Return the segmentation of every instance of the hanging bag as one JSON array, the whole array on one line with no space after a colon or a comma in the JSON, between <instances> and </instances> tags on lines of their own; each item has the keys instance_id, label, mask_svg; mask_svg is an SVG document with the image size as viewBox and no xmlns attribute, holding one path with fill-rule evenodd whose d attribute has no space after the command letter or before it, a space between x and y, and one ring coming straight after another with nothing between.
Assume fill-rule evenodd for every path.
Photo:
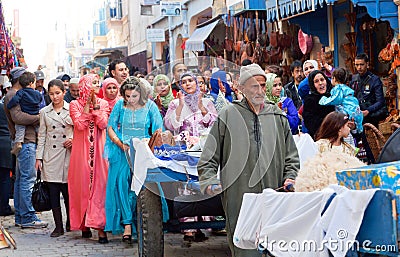
<instances>
[{"instance_id":1,"label":"hanging bag","mask_svg":"<svg viewBox=\"0 0 400 257\"><path fill-rule=\"evenodd\" d=\"M37 173L37 177L33 187L32 196L32 204L35 210L38 212L48 211L51 210L50 198L49 195L50 195L48 187L46 183L47 182L42 181L41 178L41 173L38 169Z\"/></svg>"},{"instance_id":2,"label":"hanging bag","mask_svg":"<svg viewBox=\"0 0 400 257\"><path fill-rule=\"evenodd\" d=\"M233 49L233 42L228 35L228 31L231 26L232 28L232 20L230 16L230 14L228 14L229 26L227 24L226 28L225 41L225 47L226 51L231 52Z\"/></svg>"},{"instance_id":3,"label":"hanging bag","mask_svg":"<svg viewBox=\"0 0 400 257\"><path fill-rule=\"evenodd\" d=\"M308 35L304 33L301 29L299 29L298 34L298 41L300 48L300 49L303 54L307 54L310 53L313 47L313 39L311 35Z\"/></svg>"},{"instance_id":4,"label":"hanging bag","mask_svg":"<svg viewBox=\"0 0 400 257\"><path fill-rule=\"evenodd\" d=\"M393 52L391 48L391 44L389 43L386 48L384 48L379 52L378 59L381 63L388 63L392 61L394 57L393 54Z\"/></svg>"},{"instance_id":5,"label":"hanging bag","mask_svg":"<svg viewBox=\"0 0 400 257\"><path fill-rule=\"evenodd\" d=\"M274 22L272 26L272 30L270 34L270 45L273 47L278 47L278 42L279 32L278 25Z\"/></svg>"},{"instance_id":6,"label":"hanging bag","mask_svg":"<svg viewBox=\"0 0 400 257\"><path fill-rule=\"evenodd\" d=\"M148 145L152 152L154 153L154 147L159 147L163 144L162 135L162 131L161 129L157 129L152 135L148 143Z\"/></svg>"}]
</instances>

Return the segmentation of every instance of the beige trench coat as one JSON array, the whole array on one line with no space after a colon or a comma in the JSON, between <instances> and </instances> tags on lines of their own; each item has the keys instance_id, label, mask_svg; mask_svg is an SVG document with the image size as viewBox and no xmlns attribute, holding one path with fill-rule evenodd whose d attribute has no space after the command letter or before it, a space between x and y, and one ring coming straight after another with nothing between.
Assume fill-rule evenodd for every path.
<instances>
[{"instance_id":1,"label":"beige trench coat","mask_svg":"<svg viewBox=\"0 0 400 257\"><path fill-rule=\"evenodd\" d=\"M69 113L69 104L64 101L64 105L59 115L54 111L52 103L40 110L40 125L38 135L38 142L36 154L36 159L39 159L43 161L43 166L42 179L48 182L67 183L68 177L68 171L70 159L71 149L64 148L63 143L68 139L73 138L73 123Z\"/></svg>"}]
</instances>

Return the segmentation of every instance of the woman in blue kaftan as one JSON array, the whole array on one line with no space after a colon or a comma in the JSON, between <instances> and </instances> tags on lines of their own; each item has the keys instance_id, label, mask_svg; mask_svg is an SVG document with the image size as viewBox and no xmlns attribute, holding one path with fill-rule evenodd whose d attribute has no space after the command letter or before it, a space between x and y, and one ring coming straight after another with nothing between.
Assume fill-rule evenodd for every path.
<instances>
[{"instance_id":1,"label":"woman in blue kaftan","mask_svg":"<svg viewBox=\"0 0 400 257\"><path fill-rule=\"evenodd\" d=\"M112 234L123 234L122 241L130 243L131 239L136 237L136 228L135 224L136 216L136 195L131 189L132 175L128 160L127 150L128 151L131 138L150 138L152 134L159 128L163 129L163 120L156 104L152 100L148 101L146 91L141 81L135 77L130 77L125 80L121 86L120 92L123 98L116 103L110 115L107 131L107 137L105 146L104 157L109 161L109 168L106 192L106 199L105 203L106 219L105 231L112 232Z\"/></svg>"}]
</instances>

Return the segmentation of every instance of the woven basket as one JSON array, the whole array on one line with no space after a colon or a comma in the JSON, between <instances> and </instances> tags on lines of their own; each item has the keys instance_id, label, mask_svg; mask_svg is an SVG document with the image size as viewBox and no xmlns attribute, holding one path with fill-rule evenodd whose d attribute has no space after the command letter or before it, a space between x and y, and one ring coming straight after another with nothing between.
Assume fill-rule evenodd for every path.
<instances>
[{"instance_id":1,"label":"woven basket","mask_svg":"<svg viewBox=\"0 0 400 257\"><path fill-rule=\"evenodd\" d=\"M394 131L397 126L398 128L399 124L396 122L381 122L383 123L379 123L379 130L386 139L388 139Z\"/></svg>"},{"instance_id":2,"label":"woven basket","mask_svg":"<svg viewBox=\"0 0 400 257\"><path fill-rule=\"evenodd\" d=\"M369 123L366 123L362 126L364 126L364 132L369 146L373 154L375 161L378 157L387 139L383 136L382 132L379 130L373 125Z\"/></svg>"},{"instance_id":3,"label":"woven basket","mask_svg":"<svg viewBox=\"0 0 400 257\"><path fill-rule=\"evenodd\" d=\"M379 123L379 130L383 135L387 134L391 134L392 132L392 128L391 126L392 122L381 122L383 123Z\"/></svg>"}]
</instances>

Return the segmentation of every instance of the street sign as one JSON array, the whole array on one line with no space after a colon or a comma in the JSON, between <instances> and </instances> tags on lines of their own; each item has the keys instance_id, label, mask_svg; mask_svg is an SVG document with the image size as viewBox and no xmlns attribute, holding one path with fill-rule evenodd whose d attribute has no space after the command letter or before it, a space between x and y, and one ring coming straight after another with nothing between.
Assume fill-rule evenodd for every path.
<instances>
[{"instance_id":1,"label":"street sign","mask_svg":"<svg viewBox=\"0 0 400 257\"><path fill-rule=\"evenodd\" d=\"M161 16L180 16L181 14L181 3L179 2L166 2L162 1L160 2L161 10Z\"/></svg>"},{"instance_id":2,"label":"street sign","mask_svg":"<svg viewBox=\"0 0 400 257\"><path fill-rule=\"evenodd\" d=\"M147 29L146 32L146 38L147 42L165 42L165 33L164 29Z\"/></svg>"}]
</instances>

